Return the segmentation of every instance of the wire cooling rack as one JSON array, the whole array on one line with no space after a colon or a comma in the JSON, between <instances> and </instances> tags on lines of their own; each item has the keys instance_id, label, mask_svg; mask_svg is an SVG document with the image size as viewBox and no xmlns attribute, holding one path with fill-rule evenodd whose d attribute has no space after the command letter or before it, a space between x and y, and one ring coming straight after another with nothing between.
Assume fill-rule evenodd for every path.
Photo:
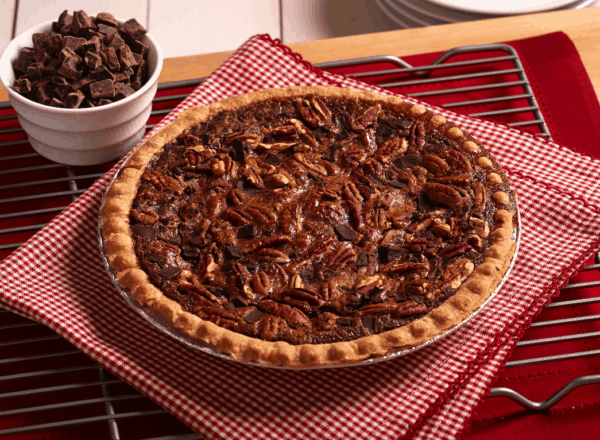
<instances>
[{"instance_id":1,"label":"wire cooling rack","mask_svg":"<svg viewBox=\"0 0 600 440\"><path fill-rule=\"evenodd\" d=\"M144 396L112 375L44 326L0 309L0 435L10 439L55 438L174 440L193 440L201 438ZM427 65L414 67L394 56L379 56L320 64L319 67L354 76L406 95L421 98L461 113L527 129L542 136L551 137L517 53L509 45L496 44L463 47L452 49ZM0 259L5 258L81 194L113 164L86 167L71 167L50 162L32 150L9 103L0 103ZM508 362L507 369L543 365L576 359L589 359L600 355L600 351L585 346L579 351L561 352L562 343L600 338L600 331L581 331L581 324L600 323L600 315L584 312L570 318L537 320L516 350L526 349L531 355L519 355ZM190 93L203 79L160 84L147 127L148 131ZM530 411L539 411L551 407L577 387L600 382L600 374L575 377L543 402L532 401L510 388L493 388L491 395L508 397ZM544 310L584 307L600 303L600 276L595 280L571 284L563 289L560 297ZM527 338L534 329L547 327L566 328L551 338ZM538 356L534 348L541 346L557 347L551 356ZM595 263L585 268L586 274L599 273L600 258L597 254ZM580 290L588 292L585 296L569 295Z\"/></svg>"}]
</instances>

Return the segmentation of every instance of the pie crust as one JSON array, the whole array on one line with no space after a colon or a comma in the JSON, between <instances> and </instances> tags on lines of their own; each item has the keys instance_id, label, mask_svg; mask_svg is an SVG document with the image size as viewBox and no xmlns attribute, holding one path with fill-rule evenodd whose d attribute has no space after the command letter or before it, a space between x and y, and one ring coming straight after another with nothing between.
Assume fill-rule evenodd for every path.
<instances>
[{"instance_id":1,"label":"pie crust","mask_svg":"<svg viewBox=\"0 0 600 440\"><path fill-rule=\"evenodd\" d=\"M101 227L106 257L121 288L130 291L135 299L159 312L186 334L212 345L217 352L227 354L236 361L291 368L304 368L354 363L369 358L381 357L396 351L419 346L445 333L465 320L479 308L496 289L510 266L516 246L513 236L517 216L516 197L506 177L492 156L470 136L440 115L436 115L420 106L403 102L400 98L383 96L372 92L330 87L292 87L280 89L271 89L233 97L211 105L194 107L182 112L175 121L164 127L135 151L124 164L108 189L101 210ZM472 272L464 276L456 289L438 305L423 316L397 328L341 342L294 344L281 340L273 342L232 331L185 309L181 304L165 295L150 279L135 252L136 239L132 232L132 205L143 182L142 176L161 154L165 145L175 141L190 128L210 121L222 112L234 112L257 104L277 101L300 102L300 106L316 102L314 97L342 102L358 102L371 108L377 107L406 119L444 140L445 144L458 153L458 159L446 158L440 166L452 168L444 174L451 178L438 188L453 187L452 197L459 193L464 201L481 197L481 188L491 227L480 235L486 237L486 248L474 270L464 262L460 268L470 267ZM435 150L428 157L428 168L421 167L428 178L436 177ZM464 176L464 160L471 176L478 176L465 186L452 180L452 176ZM432 196L443 209L451 209L447 198ZM468 187L476 181L478 192ZM472 239L481 244L474 233ZM409 136L416 136L415 127ZM366 118L358 121L368 125Z\"/></svg>"}]
</instances>

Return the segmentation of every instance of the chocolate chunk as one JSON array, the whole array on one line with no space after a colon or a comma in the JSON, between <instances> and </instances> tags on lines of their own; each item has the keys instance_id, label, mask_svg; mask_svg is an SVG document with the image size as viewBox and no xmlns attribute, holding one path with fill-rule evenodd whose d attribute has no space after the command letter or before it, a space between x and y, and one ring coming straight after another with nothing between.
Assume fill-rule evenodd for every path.
<instances>
[{"instance_id":1,"label":"chocolate chunk","mask_svg":"<svg viewBox=\"0 0 600 440\"><path fill-rule=\"evenodd\" d=\"M275 154L271 153L268 153L263 162L264 163L269 164L274 166L278 166L282 164L282 161L280 157Z\"/></svg>"},{"instance_id":2,"label":"chocolate chunk","mask_svg":"<svg viewBox=\"0 0 600 440\"><path fill-rule=\"evenodd\" d=\"M422 166L423 162L423 159L421 155L405 155L394 162L394 166L395 165L400 168L411 168L417 166Z\"/></svg>"},{"instance_id":3,"label":"chocolate chunk","mask_svg":"<svg viewBox=\"0 0 600 440\"><path fill-rule=\"evenodd\" d=\"M328 132L325 128L321 127L319 127L313 131L313 134L319 141L328 136Z\"/></svg>"},{"instance_id":4,"label":"chocolate chunk","mask_svg":"<svg viewBox=\"0 0 600 440\"><path fill-rule=\"evenodd\" d=\"M401 258L408 253L408 249L406 248L393 246L389 246L381 246L378 251L379 257L382 263L388 263L397 260Z\"/></svg>"},{"instance_id":5,"label":"chocolate chunk","mask_svg":"<svg viewBox=\"0 0 600 440\"><path fill-rule=\"evenodd\" d=\"M102 65L102 61L99 55L98 54L91 51L89 51L85 54L84 58L85 64L93 71L101 67Z\"/></svg>"},{"instance_id":6,"label":"chocolate chunk","mask_svg":"<svg viewBox=\"0 0 600 440\"><path fill-rule=\"evenodd\" d=\"M95 81L109 80L113 82L115 78L113 74L103 65L99 65L101 66L96 70L94 70L90 72L92 76L97 80Z\"/></svg>"},{"instance_id":7,"label":"chocolate chunk","mask_svg":"<svg viewBox=\"0 0 600 440\"><path fill-rule=\"evenodd\" d=\"M195 236L190 238L190 243L196 246L204 246L206 239L203 237L199 236Z\"/></svg>"},{"instance_id":8,"label":"chocolate chunk","mask_svg":"<svg viewBox=\"0 0 600 440\"><path fill-rule=\"evenodd\" d=\"M379 145L383 144L386 141L391 137L394 132L394 130L389 126L384 124L380 124L377 129L375 135L376 143Z\"/></svg>"},{"instance_id":9,"label":"chocolate chunk","mask_svg":"<svg viewBox=\"0 0 600 440\"><path fill-rule=\"evenodd\" d=\"M48 65L53 59L51 55L45 50L47 49L42 49L35 52L34 59L35 61L42 64L44 66Z\"/></svg>"},{"instance_id":10,"label":"chocolate chunk","mask_svg":"<svg viewBox=\"0 0 600 440\"><path fill-rule=\"evenodd\" d=\"M181 255L182 255L183 258L188 259L199 259L199 254L198 252L190 251L182 251Z\"/></svg>"},{"instance_id":11,"label":"chocolate chunk","mask_svg":"<svg viewBox=\"0 0 600 440\"><path fill-rule=\"evenodd\" d=\"M90 84L90 90L92 98L105 98L114 97L115 93L114 89L114 85L110 79L106 79L104 80L95 82Z\"/></svg>"},{"instance_id":12,"label":"chocolate chunk","mask_svg":"<svg viewBox=\"0 0 600 440\"><path fill-rule=\"evenodd\" d=\"M335 321L341 326L348 327L348 326L352 326L354 325L354 321L350 318L339 318Z\"/></svg>"},{"instance_id":13,"label":"chocolate chunk","mask_svg":"<svg viewBox=\"0 0 600 440\"><path fill-rule=\"evenodd\" d=\"M157 271L157 275L164 278L169 279L171 279L178 275L181 271L182 270L178 267L169 265Z\"/></svg>"},{"instance_id":14,"label":"chocolate chunk","mask_svg":"<svg viewBox=\"0 0 600 440\"><path fill-rule=\"evenodd\" d=\"M308 280L314 278L315 274L313 270L308 269L304 269L299 272L300 276L304 279Z\"/></svg>"},{"instance_id":15,"label":"chocolate chunk","mask_svg":"<svg viewBox=\"0 0 600 440\"><path fill-rule=\"evenodd\" d=\"M110 48L105 49L100 52L100 55L103 60L103 62L111 72L116 72L120 70L120 66L116 52L113 47L108 47Z\"/></svg>"},{"instance_id":16,"label":"chocolate chunk","mask_svg":"<svg viewBox=\"0 0 600 440\"><path fill-rule=\"evenodd\" d=\"M73 16L68 13L68 10L64 10L59 16L57 23L58 27L61 28L65 26L70 25L72 24Z\"/></svg>"},{"instance_id":17,"label":"chocolate chunk","mask_svg":"<svg viewBox=\"0 0 600 440\"><path fill-rule=\"evenodd\" d=\"M149 51L149 47L139 41L131 39L127 40L127 42L130 47L131 51L135 54L138 54L141 55L143 59L147 54Z\"/></svg>"},{"instance_id":18,"label":"chocolate chunk","mask_svg":"<svg viewBox=\"0 0 600 440\"><path fill-rule=\"evenodd\" d=\"M27 48L23 48L19 54L17 61L13 66L15 70L22 72L26 72L28 67L34 59L35 53L34 49Z\"/></svg>"},{"instance_id":19,"label":"chocolate chunk","mask_svg":"<svg viewBox=\"0 0 600 440\"><path fill-rule=\"evenodd\" d=\"M253 197L256 193L257 190L246 182L244 179L240 179L237 184L237 188L241 190L245 195L249 197Z\"/></svg>"},{"instance_id":20,"label":"chocolate chunk","mask_svg":"<svg viewBox=\"0 0 600 440\"><path fill-rule=\"evenodd\" d=\"M383 182L376 178L371 175L368 176L368 177L370 181L374 183L376 185L384 186L385 184Z\"/></svg>"},{"instance_id":21,"label":"chocolate chunk","mask_svg":"<svg viewBox=\"0 0 600 440\"><path fill-rule=\"evenodd\" d=\"M84 53L87 53L91 52L92 53L97 54L101 51L102 47L102 42L99 38L94 36L83 44L83 49Z\"/></svg>"},{"instance_id":22,"label":"chocolate chunk","mask_svg":"<svg viewBox=\"0 0 600 440\"><path fill-rule=\"evenodd\" d=\"M39 87L36 92L36 98L38 103L46 105L49 105L53 97L52 94L52 88L48 88L47 85L45 86Z\"/></svg>"},{"instance_id":23,"label":"chocolate chunk","mask_svg":"<svg viewBox=\"0 0 600 440\"><path fill-rule=\"evenodd\" d=\"M84 50L83 49L83 44L87 41L83 38L76 37L70 36L64 36L62 43L63 48L69 48L74 52L83 55Z\"/></svg>"},{"instance_id":24,"label":"chocolate chunk","mask_svg":"<svg viewBox=\"0 0 600 440\"><path fill-rule=\"evenodd\" d=\"M242 163L244 162L245 152L245 148L242 142L238 139L237 139L232 142L231 148L230 155L233 160L237 162Z\"/></svg>"},{"instance_id":25,"label":"chocolate chunk","mask_svg":"<svg viewBox=\"0 0 600 440\"><path fill-rule=\"evenodd\" d=\"M40 51L44 49L48 46L49 42L49 38L47 34L43 33L33 33L32 37L34 48L36 52Z\"/></svg>"},{"instance_id":26,"label":"chocolate chunk","mask_svg":"<svg viewBox=\"0 0 600 440\"><path fill-rule=\"evenodd\" d=\"M117 28L118 24L117 20L115 18L112 14L104 12L96 14L96 17L95 22L99 27L101 23L102 24L116 28Z\"/></svg>"},{"instance_id":27,"label":"chocolate chunk","mask_svg":"<svg viewBox=\"0 0 600 440\"><path fill-rule=\"evenodd\" d=\"M385 120L385 123L392 127L402 129L408 129L412 126L413 122L412 121L398 118L389 118Z\"/></svg>"},{"instance_id":28,"label":"chocolate chunk","mask_svg":"<svg viewBox=\"0 0 600 440\"><path fill-rule=\"evenodd\" d=\"M63 39L62 35L61 35L57 33L50 36L48 42L48 46L46 47L46 51L51 55L56 56L59 54L62 49L62 39Z\"/></svg>"},{"instance_id":29,"label":"chocolate chunk","mask_svg":"<svg viewBox=\"0 0 600 440\"><path fill-rule=\"evenodd\" d=\"M92 23L89 16L82 10L78 11L74 11L73 17L71 25L74 34L81 37L85 35L88 29L92 27Z\"/></svg>"},{"instance_id":30,"label":"chocolate chunk","mask_svg":"<svg viewBox=\"0 0 600 440\"><path fill-rule=\"evenodd\" d=\"M111 34L115 35L119 35L118 31L115 27L107 25L106 25L102 23L98 24L98 32L105 35Z\"/></svg>"},{"instance_id":31,"label":"chocolate chunk","mask_svg":"<svg viewBox=\"0 0 600 440\"><path fill-rule=\"evenodd\" d=\"M73 83L72 86L74 90L78 90L86 88L88 85L95 81L95 79L91 76L87 76Z\"/></svg>"},{"instance_id":32,"label":"chocolate chunk","mask_svg":"<svg viewBox=\"0 0 600 440\"><path fill-rule=\"evenodd\" d=\"M41 70L43 66L41 63L33 62L27 69L27 75L32 82L41 79L43 75Z\"/></svg>"},{"instance_id":33,"label":"chocolate chunk","mask_svg":"<svg viewBox=\"0 0 600 440\"><path fill-rule=\"evenodd\" d=\"M131 227L133 234L133 235L144 238L150 239L154 239L157 237L158 231L151 226L147 226L139 224L137 225L132 225Z\"/></svg>"},{"instance_id":34,"label":"chocolate chunk","mask_svg":"<svg viewBox=\"0 0 600 440\"><path fill-rule=\"evenodd\" d=\"M368 265L368 258L366 253L364 252L362 252L358 254L356 258L356 264L355 262L356 267L363 267Z\"/></svg>"},{"instance_id":35,"label":"chocolate chunk","mask_svg":"<svg viewBox=\"0 0 600 440\"><path fill-rule=\"evenodd\" d=\"M123 31L134 39L137 40L141 39L147 32L147 31L136 19L132 18L123 24Z\"/></svg>"},{"instance_id":36,"label":"chocolate chunk","mask_svg":"<svg viewBox=\"0 0 600 440\"><path fill-rule=\"evenodd\" d=\"M73 92L72 86L69 84L65 85L56 86L54 90L56 95L62 100L64 101L66 98L68 94Z\"/></svg>"},{"instance_id":37,"label":"chocolate chunk","mask_svg":"<svg viewBox=\"0 0 600 440\"><path fill-rule=\"evenodd\" d=\"M236 298L231 301L231 302L234 306L236 308L246 307L247 305L238 298Z\"/></svg>"},{"instance_id":38,"label":"chocolate chunk","mask_svg":"<svg viewBox=\"0 0 600 440\"><path fill-rule=\"evenodd\" d=\"M240 228L237 233L237 238L240 239L251 238L255 236L255 232L254 230L255 226L254 224L250 224Z\"/></svg>"},{"instance_id":39,"label":"chocolate chunk","mask_svg":"<svg viewBox=\"0 0 600 440\"><path fill-rule=\"evenodd\" d=\"M407 184L398 180L391 180L393 181L389 181L388 184L393 187L399 189L401 189L407 186Z\"/></svg>"},{"instance_id":40,"label":"chocolate chunk","mask_svg":"<svg viewBox=\"0 0 600 440\"><path fill-rule=\"evenodd\" d=\"M358 247L362 247L365 246L369 239L369 235L368 233L364 233L359 242L357 244Z\"/></svg>"},{"instance_id":41,"label":"chocolate chunk","mask_svg":"<svg viewBox=\"0 0 600 440\"><path fill-rule=\"evenodd\" d=\"M240 259L243 255L242 249L236 246L229 245L225 245L225 256L227 260Z\"/></svg>"},{"instance_id":42,"label":"chocolate chunk","mask_svg":"<svg viewBox=\"0 0 600 440\"><path fill-rule=\"evenodd\" d=\"M74 81L80 79L82 75L82 71L78 69L78 64L74 58L67 58L62 62L61 66L57 69L57 73L61 75Z\"/></svg>"},{"instance_id":43,"label":"chocolate chunk","mask_svg":"<svg viewBox=\"0 0 600 440\"><path fill-rule=\"evenodd\" d=\"M130 49L127 45L124 45L119 48L119 62L121 66L121 69L126 69L139 64L134 57Z\"/></svg>"},{"instance_id":44,"label":"chocolate chunk","mask_svg":"<svg viewBox=\"0 0 600 440\"><path fill-rule=\"evenodd\" d=\"M148 254L144 257L150 262L154 262L160 265L164 265L168 262L167 258L161 255L155 254Z\"/></svg>"},{"instance_id":45,"label":"chocolate chunk","mask_svg":"<svg viewBox=\"0 0 600 440\"><path fill-rule=\"evenodd\" d=\"M125 44L124 40L119 36L121 35L112 35L111 39L110 37L110 41L107 45L108 48L113 48L115 51L121 47L125 45ZM108 39L108 35L112 34L108 34L107 37L107 41Z\"/></svg>"},{"instance_id":46,"label":"chocolate chunk","mask_svg":"<svg viewBox=\"0 0 600 440\"><path fill-rule=\"evenodd\" d=\"M189 225L184 223L179 228L181 232L192 232L193 230L192 226ZM165 215L167 211L163 211L163 213L158 212L161 208L166 209L164 205L156 211L160 215Z\"/></svg>"},{"instance_id":47,"label":"chocolate chunk","mask_svg":"<svg viewBox=\"0 0 600 440\"><path fill-rule=\"evenodd\" d=\"M228 302L224 304L223 303L223 307L227 310L231 311L235 310L236 307L235 306L232 302Z\"/></svg>"},{"instance_id":48,"label":"chocolate chunk","mask_svg":"<svg viewBox=\"0 0 600 440\"><path fill-rule=\"evenodd\" d=\"M124 82L129 82L129 78L134 74L133 69L129 68L128 69L122 70L118 72L114 75L115 79L115 81Z\"/></svg>"},{"instance_id":49,"label":"chocolate chunk","mask_svg":"<svg viewBox=\"0 0 600 440\"><path fill-rule=\"evenodd\" d=\"M119 89L115 96L115 98L119 100L127 97L135 93L135 90L131 87L123 85L123 87ZM121 83L115 83L115 88L117 84L123 84Z\"/></svg>"},{"instance_id":50,"label":"chocolate chunk","mask_svg":"<svg viewBox=\"0 0 600 440\"><path fill-rule=\"evenodd\" d=\"M429 154L436 153L445 148L444 147L443 145L435 144L427 144L423 147L422 152L422 154Z\"/></svg>"},{"instance_id":51,"label":"chocolate chunk","mask_svg":"<svg viewBox=\"0 0 600 440\"><path fill-rule=\"evenodd\" d=\"M372 317L362 317L361 320L362 325L367 329L371 330L375 330L376 318Z\"/></svg>"},{"instance_id":52,"label":"chocolate chunk","mask_svg":"<svg viewBox=\"0 0 600 440\"><path fill-rule=\"evenodd\" d=\"M257 309L254 310L244 317L244 320L248 323L252 323L257 321L263 317L264 313Z\"/></svg>"},{"instance_id":53,"label":"chocolate chunk","mask_svg":"<svg viewBox=\"0 0 600 440\"><path fill-rule=\"evenodd\" d=\"M349 226L345 225L339 225L334 227L334 231L340 241L350 241L354 240L356 234L355 233Z\"/></svg>"},{"instance_id":54,"label":"chocolate chunk","mask_svg":"<svg viewBox=\"0 0 600 440\"><path fill-rule=\"evenodd\" d=\"M65 107L63 102L60 100L56 98L53 98L50 103L49 105L53 107L59 108L63 108Z\"/></svg>"},{"instance_id":55,"label":"chocolate chunk","mask_svg":"<svg viewBox=\"0 0 600 440\"><path fill-rule=\"evenodd\" d=\"M64 78L60 76L53 76L51 79L53 84L54 84L57 86L67 86L71 84Z\"/></svg>"},{"instance_id":56,"label":"chocolate chunk","mask_svg":"<svg viewBox=\"0 0 600 440\"><path fill-rule=\"evenodd\" d=\"M158 234L158 238L168 243L176 245L180 245L182 242L182 238L178 233L176 229L168 228L161 228Z\"/></svg>"},{"instance_id":57,"label":"chocolate chunk","mask_svg":"<svg viewBox=\"0 0 600 440\"><path fill-rule=\"evenodd\" d=\"M105 98L102 98L98 100L98 106L107 105L112 103L113 101L109 99Z\"/></svg>"},{"instance_id":58,"label":"chocolate chunk","mask_svg":"<svg viewBox=\"0 0 600 440\"><path fill-rule=\"evenodd\" d=\"M22 94L30 92L32 89L32 85L30 81L26 78L22 79L19 79L15 81L13 85L13 89L17 92Z\"/></svg>"}]
</instances>

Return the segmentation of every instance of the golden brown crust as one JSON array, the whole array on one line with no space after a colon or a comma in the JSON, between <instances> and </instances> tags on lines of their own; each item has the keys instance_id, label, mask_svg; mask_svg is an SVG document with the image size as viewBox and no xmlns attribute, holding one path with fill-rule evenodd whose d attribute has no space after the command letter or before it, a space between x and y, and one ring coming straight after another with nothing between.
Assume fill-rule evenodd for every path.
<instances>
[{"instance_id":1,"label":"golden brown crust","mask_svg":"<svg viewBox=\"0 0 600 440\"><path fill-rule=\"evenodd\" d=\"M383 96L370 92L330 87L292 87L284 89L272 89L233 97L209 106L198 106L182 112L176 120L163 128L134 152L126 162L109 188L101 212L101 225L106 255L121 286L131 291L136 300L156 309L187 334L214 346L217 352L229 354L233 359L243 362L256 362L270 366L285 366L289 368L303 368L334 364L352 363L371 357L378 357L400 350L418 346L444 333L460 323L478 309L495 290L509 266L515 250L513 212L501 209L495 215L496 229L490 233L490 244L483 261L451 297L423 318L391 331L346 342L309 345L292 345L286 342L268 342L233 332L184 311L178 303L167 298L150 281L140 265L134 252L129 223L130 206L135 196L143 170L152 158L161 151L164 144L173 140L188 127L199 124L212 115L224 110L233 110L242 106L274 98L284 98L317 94L330 97L353 98L380 104L385 108L398 109L403 102L400 98ZM432 115L430 126L445 131L446 136L457 141L465 153L474 153L482 149L457 127L449 123L442 116ZM414 116L422 116L427 109L414 105L407 111ZM505 197L496 192L493 199L498 204L506 203ZM495 172L487 178L499 184L504 180Z\"/></svg>"}]
</instances>

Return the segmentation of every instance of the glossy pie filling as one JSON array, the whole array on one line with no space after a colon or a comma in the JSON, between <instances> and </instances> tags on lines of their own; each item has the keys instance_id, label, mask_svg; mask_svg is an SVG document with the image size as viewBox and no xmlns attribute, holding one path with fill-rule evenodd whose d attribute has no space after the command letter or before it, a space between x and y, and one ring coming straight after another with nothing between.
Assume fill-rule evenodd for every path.
<instances>
[{"instance_id":1,"label":"glossy pie filling","mask_svg":"<svg viewBox=\"0 0 600 440\"><path fill-rule=\"evenodd\" d=\"M463 139L460 145L444 134L443 127L425 123L419 117L359 101L309 96L290 100L272 100L217 114L198 126L188 128L147 165L129 215L136 256L153 285L188 312L230 330L267 341L284 341L296 345L348 341L398 328L420 318L447 300L483 261L498 208L515 212L513 195L498 165L482 147Z\"/></svg>"}]
</instances>

